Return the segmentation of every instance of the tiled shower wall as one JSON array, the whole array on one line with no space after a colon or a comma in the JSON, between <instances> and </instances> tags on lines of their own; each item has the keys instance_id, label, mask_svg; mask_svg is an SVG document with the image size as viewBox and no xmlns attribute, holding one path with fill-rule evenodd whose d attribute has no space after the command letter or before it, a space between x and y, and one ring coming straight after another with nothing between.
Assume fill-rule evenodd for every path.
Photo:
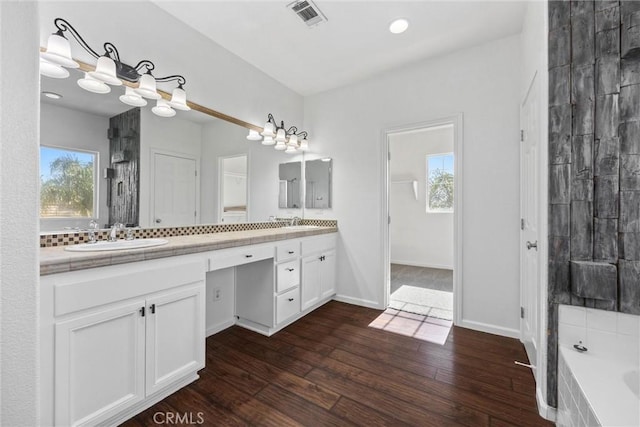
<instances>
[{"instance_id":1,"label":"tiled shower wall","mask_svg":"<svg viewBox=\"0 0 640 427\"><path fill-rule=\"evenodd\" d=\"M557 407L558 304L567 304L636 314L640 311L640 1L549 1L549 273L548 404Z\"/></svg>"}]
</instances>

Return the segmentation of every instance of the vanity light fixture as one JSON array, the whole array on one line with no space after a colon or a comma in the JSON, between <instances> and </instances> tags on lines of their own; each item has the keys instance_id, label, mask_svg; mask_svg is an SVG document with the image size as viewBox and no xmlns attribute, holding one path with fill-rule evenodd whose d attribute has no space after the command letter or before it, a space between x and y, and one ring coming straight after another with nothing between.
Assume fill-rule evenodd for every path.
<instances>
[{"instance_id":1,"label":"vanity light fixture","mask_svg":"<svg viewBox=\"0 0 640 427\"><path fill-rule=\"evenodd\" d=\"M104 54L100 55L90 47L74 27L68 22L61 18L57 18L53 21L57 31L49 36L46 49L40 53L40 74L54 78L65 78L69 76L68 68L79 68L80 64L74 60L71 54L71 46L65 34L71 34L82 48L97 60L94 70L85 72L85 77L77 81L79 86L86 90L96 93L107 93L111 91L110 86L120 86L126 83L125 94L118 98L124 103L133 106L145 106L148 102L142 98L157 100L156 106L151 109L156 114L163 117L173 117L176 113L174 109L186 111L190 110L187 101L186 93L183 87L186 83L186 79L180 75L173 75L156 78L152 74L156 64L148 60L142 60L135 66L131 66L121 61L116 47L110 42L104 43ZM169 101L163 99L156 87L156 83L163 83L175 81L179 84L173 91Z\"/></svg>"},{"instance_id":2,"label":"vanity light fixture","mask_svg":"<svg viewBox=\"0 0 640 427\"><path fill-rule=\"evenodd\" d=\"M283 151L288 154L292 154L301 151L307 151L309 147L307 138L309 134L305 131L298 131L297 127L292 126L287 130L282 120L279 126L273 115L269 112L268 119L263 128L262 132L259 133L255 130L251 129L246 138L252 141L258 141L262 139L262 145L274 145L274 150Z\"/></svg>"}]
</instances>

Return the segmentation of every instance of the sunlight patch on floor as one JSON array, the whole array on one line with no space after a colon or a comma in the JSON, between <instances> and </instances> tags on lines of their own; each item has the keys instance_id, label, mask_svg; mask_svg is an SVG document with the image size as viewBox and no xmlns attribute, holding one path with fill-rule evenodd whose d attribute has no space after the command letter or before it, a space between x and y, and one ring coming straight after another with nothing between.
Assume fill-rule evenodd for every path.
<instances>
[{"instance_id":1,"label":"sunlight patch on floor","mask_svg":"<svg viewBox=\"0 0 640 427\"><path fill-rule=\"evenodd\" d=\"M400 311L392 308L389 308L368 325L370 327L383 330L401 335L407 336L441 345L445 343L453 323L452 321L435 318L423 315Z\"/></svg>"},{"instance_id":2,"label":"sunlight patch on floor","mask_svg":"<svg viewBox=\"0 0 640 427\"><path fill-rule=\"evenodd\" d=\"M397 310L450 321L453 319L453 293L444 291L429 289L407 285L403 285L391 294L389 307Z\"/></svg>"}]
</instances>

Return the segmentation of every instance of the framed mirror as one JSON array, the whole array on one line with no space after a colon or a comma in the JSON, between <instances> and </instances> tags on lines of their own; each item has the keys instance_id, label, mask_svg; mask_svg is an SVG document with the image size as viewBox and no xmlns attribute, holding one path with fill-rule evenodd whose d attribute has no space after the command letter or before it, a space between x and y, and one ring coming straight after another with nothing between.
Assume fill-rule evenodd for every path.
<instances>
[{"instance_id":1,"label":"framed mirror","mask_svg":"<svg viewBox=\"0 0 640 427\"><path fill-rule=\"evenodd\" d=\"M305 161L305 209L327 209L332 207L332 158L320 158L322 159L310 160Z\"/></svg>"},{"instance_id":2,"label":"framed mirror","mask_svg":"<svg viewBox=\"0 0 640 427\"><path fill-rule=\"evenodd\" d=\"M288 163L281 163L279 166L279 186L278 207L284 209L299 209L302 207L301 200L302 162L290 162Z\"/></svg>"}]
</instances>

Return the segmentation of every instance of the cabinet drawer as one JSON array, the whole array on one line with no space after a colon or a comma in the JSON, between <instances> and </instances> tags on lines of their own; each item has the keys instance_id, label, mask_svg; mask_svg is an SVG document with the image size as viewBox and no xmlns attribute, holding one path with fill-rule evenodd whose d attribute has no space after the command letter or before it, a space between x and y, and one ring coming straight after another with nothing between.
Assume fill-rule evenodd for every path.
<instances>
[{"instance_id":1,"label":"cabinet drawer","mask_svg":"<svg viewBox=\"0 0 640 427\"><path fill-rule=\"evenodd\" d=\"M297 287L281 295L277 296L276 320L276 324L279 324L300 312L299 287Z\"/></svg>"},{"instance_id":2,"label":"cabinet drawer","mask_svg":"<svg viewBox=\"0 0 640 427\"><path fill-rule=\"evenodd\" d=\"M212 271L216 270L250 263L274 257L274 245L260 246L248 245L246 246L237 248L221 250L214 253L208 259L208 271Z\"/></svg>"},{"instance_id":3,"label":"cabinet drawer","mask_svg":"<svg viewBox=\"0 0 640 427\"><path fill-rule=\"evenodd\" d=\"M284 261L295 258L295 257L299 256L300 250L300 241L295 241L293 242L287 242L278 244L276 251L276 261L279 262Z\"/></svg>"},{"instance_id":4,"label":"cabinet drawer","mask_svg":"<svg viewBox=\"0 0 640 427\"><path fill-rule=\"evenodd\" d=\"M315 253L336 248L336 234L331 235L312 238L309 238L302 241L302 255L304 256Z\"/></svg>"},{"instance_id":5,"label":"cabinet drawer","mask_svg":"<svg viewBox=\"0 0 640 427\"><path fill-rule=\"evenodd\" d=\"M277 277L276 292L279 293L295 286L299 285L300 279L300 275L299 262L298 259L284 263L282 263L277 265Z\"/></svg>"}]
</instances>

